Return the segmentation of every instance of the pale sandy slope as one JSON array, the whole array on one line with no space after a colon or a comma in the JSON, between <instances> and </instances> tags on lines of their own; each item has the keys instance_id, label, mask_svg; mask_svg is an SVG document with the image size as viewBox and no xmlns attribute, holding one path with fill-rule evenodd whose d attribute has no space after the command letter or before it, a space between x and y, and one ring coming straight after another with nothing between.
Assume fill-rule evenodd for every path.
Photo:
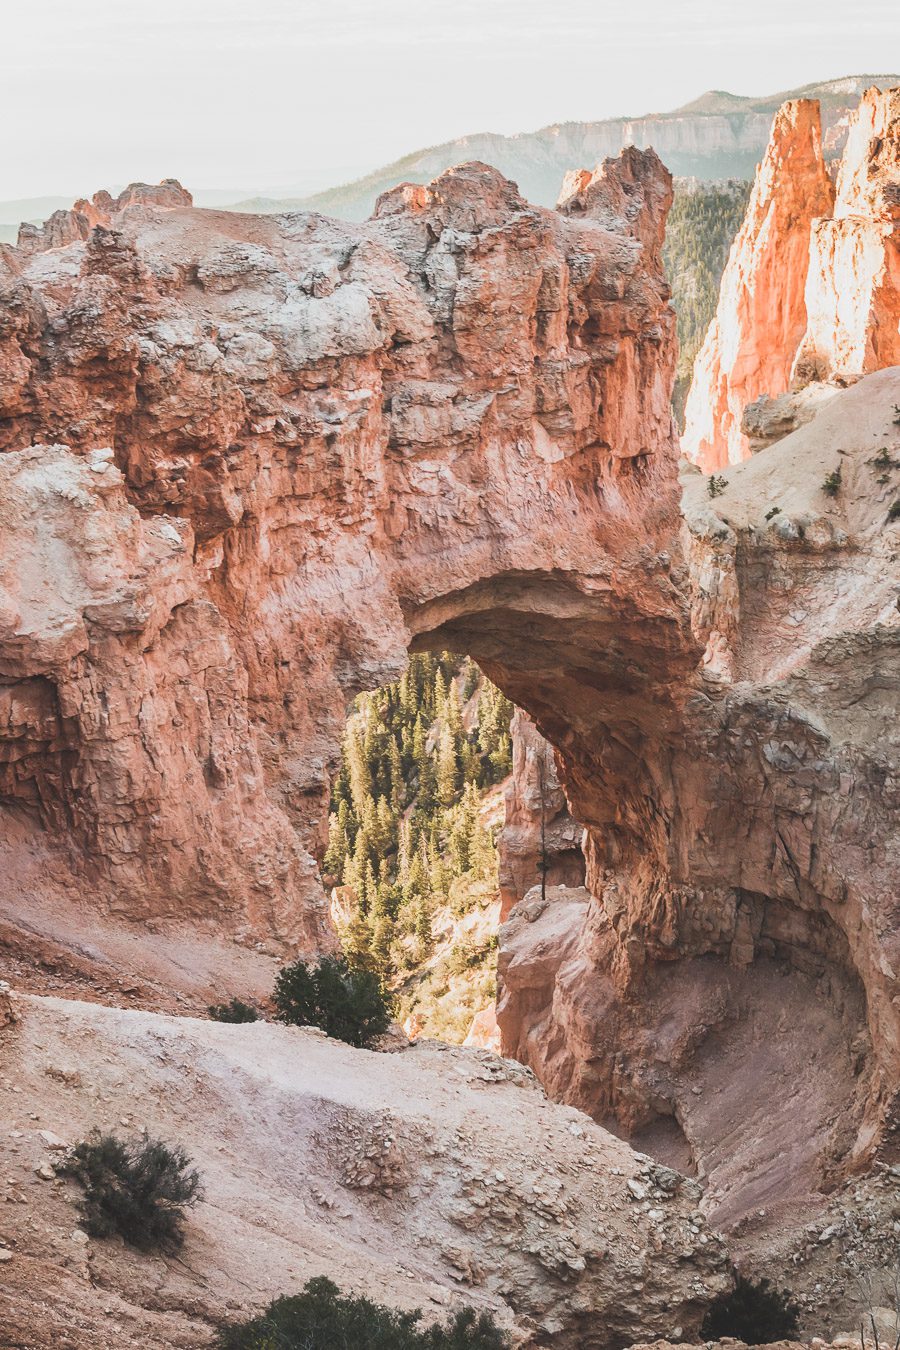
<instances>
[{"instance_id":1,"label":"pale sandy slope","mask_svg":"<svg viewBox=\"0 0 900 1350\"><path fill-rule=\"evenodd\" d=\"M19 998L20 1020L0 1033L0 1198L0 1238L14 1255L0 1266L0 1344L44 1350L118 1350L209 1345L213 1320L296 1290L311 1276L326 1273L343 1286L401 1306L422 1306L433 1315L462 1300L491 1308L531 1344L588 1347L695 1327L706 1296L722 1286L723 1251L696 1212L697 1186L651 1164L574 1110L550 1103L523 1068L480 1051L447 1049L428 1041L393 1055L357 1051L310 1031L261 1023L241 1027L29 995ZM203 1173L207 1195L191 1216L187 1243L178 1258L144 1257L109 1241L86 1241L78 1227L73 1182L39 1178L34 1169L56 1158L39 1131L51 1131L70 1143L95 1125L124 1132L144 1125L189 1150Z\"/></svg>"}]
</instances>

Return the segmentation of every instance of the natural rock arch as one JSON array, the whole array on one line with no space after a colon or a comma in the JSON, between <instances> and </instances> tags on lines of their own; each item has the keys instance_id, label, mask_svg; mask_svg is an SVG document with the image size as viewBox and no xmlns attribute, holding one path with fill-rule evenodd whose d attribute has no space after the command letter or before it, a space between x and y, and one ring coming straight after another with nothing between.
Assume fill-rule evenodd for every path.
<instances>
[{"instance_id":1,"label":"natural rock arch","mask_svg":"<svg viewBox=\"0 0 900 1350\"><path fill-rule=\"evenodd\" d=\"M312 216L251 217L150 204L133 194L82 240L57 223L52 241L0 254L0 502L5 538L0 579L0 681L4 853L12 890L44 884L135 918L173 918L311 946L328 940L315 860L344 709L352 694L397 676L411 644L468 650L553 741L574 811L586 827L590 906L566 951L572 960L529 985L509 954L504 1028L507 1040L560 1094L597 1112L635 1121L658 1089L622 1068L637 1041L634 1012L655 973L707 959L741 968L776 941L763 910L826 914L838 935L828 948L864 987L873 1051L861 1043L859 1086L842 1155L857 1162L891 1141L898 1059L895 744L880 680L896 667L895 578L874 516L854 522L854 543L769 467L743 466L747 487L715 512L700 487L681 518L670 405L675 341L659 255L671 181L653 152L631 151L576 184L558 213L531 208L496 171L474 164L384 197L372 222L352 227ZM885 422L894 388L888 377L859 395ZM802 436L792 455L807 474L819 461ZM796 952L808 952L812 927L798 926ZM762 518L774 494L781 519Z\"/></svg>"}]
</instances>

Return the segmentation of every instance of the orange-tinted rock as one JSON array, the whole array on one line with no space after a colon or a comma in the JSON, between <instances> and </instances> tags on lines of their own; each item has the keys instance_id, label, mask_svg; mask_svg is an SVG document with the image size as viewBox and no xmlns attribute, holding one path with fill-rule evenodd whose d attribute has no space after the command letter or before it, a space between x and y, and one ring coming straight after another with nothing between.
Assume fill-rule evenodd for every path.
<instances>
[{"instance_id":1,"label":"orange-tinted rock","mask_svg":"<svg viewBox=\"0 0 900 1350\"><path fill-rule=\"evenodd\" d=\"M20 252L33 252L60 247L86 238L95 225L109 226L117 215L128 207L134 205L173 209L192 206L192 195L174 179L166 179L156 186L133 182L114 199L108 192L102 190L94 194L91 200L79 199L70 210L58 210L40 227L25 222L20 228L17 247Z\"/></svg>"},{"instance_id":2,"label":"orange-tinted rock","mask_svg":"<svg viewBox=\"0 0 900 1350\"><path fill-rule=\"evenodd\" d=\"M749 455L751 446L740 425L744 408L762 398L776 399L792 388L827 379L841 382L900 362L900 89L868 89L850 123L834 194L822 164L815 103L786 104L776 117L769 149L757 176L748 211L724 272L717 313L698 356L686 407L685 454L710 472Z\"/></svg>"},{"instance_id":3,"label":"orange-tinted rock","mask_svg":"<svg viewBox=\"0 0 900 1350\"><path fill-rule=\"evenodd\" d=\"M496 1010L493 1004L474 1015L469 1030L463 1043L466 1046L484 1049L500 1054L501 1044L501 1038L496 1016Z\"/></svg>"},{"instance_id":4,"label":"orange-tinted rock","mask_svg":"<svg viewBox=\"0 0 900 1350\"><path fill-rule=\"evenodd\" d=\"M743 224L734 243L722 279L717 312L696 361L685 412L684 452L708 472L745 458L750 449L740 426L744 407L764 393L775 398L789 388L793 359L807 324L805 292L813 220L831 213L833 190L822 155L818 102L811 99L786 103L776 115L768 148L757 174Z\"/></svg>"},{"instance_id":5,"label":"orange-tinted rock","mask_svg":"<svg viewBox=\"0 0 900 1350\"><path fill-rule=\"evenodd\" d=\"M884 371L837 395L810 425L738 468L715 504L697 484L683 528L670 409L675 337L659 255L671 183L655 155L633 152L579 182L560 213L530 208L508 181L484 166L463 165L425 188L391 193L363 227L303 214L263 217L131 206L81 240L40 253L8 249L0 260L0 729L2 905L40 888L136 919L182 918L200 929L322 946L331 932L315 862L348 699L399 676L409 648L469 652L555 747L560 780L586 835L587 891L552 888L547 911L510 915L498 1017L504 1038L557 1094L638 1134L663 1130L679 1163L701 1154L727 1211L770 1198L734 1192L736 1162L762 1163L771 1081L779 1082L775 1167L758 1173L777 1199L787 1185L780 1159L808 1186L895 1147L900 1059L896 698L898 631L894 480L872 470L872 449L896 442L897 377ZM834 501L821 492L824 459L841 449L843 489ZM742 1139L717 1109L727 1083Z\"/></svg>"},{"instance_id":6,"label":"orange-tinted rock","mask_svg":"<svg viewBox=\"0 0 900 1350\"><path fill-rule=\"evenodd\" d=\"M874 459L882 445L889 464L900 463L900 369L876 372L832 396L805 425L729 472L727 489L712 501L698 471L684 477L695 630L706 649L678 726L641 741L634 716L604 721L583 759L577 733L558 736L566 791L586 829L587 893L552 889L544 905L535 888L512 910L501 932L497 1008L505 1052L525 1060L552 1094L625 1131L636 1146L706 1179L706 1207L724 1227L759 1209L775 1227L829 1184L879 1156L894 1161L900 1106L900 932L896 880L900 841L894 685L900 675L898 524L889 520L900 479ZM833 500L821 489L825 472L841 465L841 489ZM576 727L585 704L573 696L566 709Z\"/></svg>"},{"instance_id":7,"label":"orange-tinted rock","mask_svg":"<svg viewBox=\"0 0 900 1350\"><path fill-rule=\"evenodd\" d=\"M866 93L851 122L838 177L833 218L817 221L812 231L810 263L806 288L807 328L795 361L794 378L798 382L835 377L842 379L900 363L900 87L883 92L873 88Z\"/></svg>"},{"instance_id":8,"label":"orange-tinted rock","mask_svg":"<svg viewBox=\"0 0 900 1350\"><path fill-rule=\"evenodd\" d=\"M365 227L342 225L311 215L268 217L166 208L134 188L124 204L96 203L108 221L67 245L45 237L0 258L0 473L4 474L0 657L7 711L0 723L4 792L42 847L57 843L57 885L131 917L168 916L311 945L329 942L329 920L315 861L348 698L399 675L410 646L468 648L516 696L558 723L566 672L535 643L535 624L554 642L565 633L612 675L626 658L641 673L627 697L650 709L674 667L687 671L695 658L687 605L658 559L677 527L677 486L670 406L674 324L659 259L671 179L653 152L634 153L592 175L591 203L576 216L529 207L511 183L484 165L462 165L426 188L390 193ZM8 835L10 891L35 885L29 853Z\"/></svg>"}]
</instances>

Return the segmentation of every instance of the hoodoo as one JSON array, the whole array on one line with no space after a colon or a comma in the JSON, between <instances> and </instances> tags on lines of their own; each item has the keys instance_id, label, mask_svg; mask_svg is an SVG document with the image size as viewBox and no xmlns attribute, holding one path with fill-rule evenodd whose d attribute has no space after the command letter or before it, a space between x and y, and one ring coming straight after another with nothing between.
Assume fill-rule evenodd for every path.
<instances>
[{"instance_id":1,"label":"hoodoo","mask_svg":"<svg viewBox=\"0 0 900 1350\"><path fill-rule=\"evenodd\" d=\"M835 378L841 380L900 363L900 88L868 90L850 124L848 138L838 176L833 218L818 220L813 229L806 293L807 329L794 363L794 382Z\"/></svg>"},{"instance_id":2,"label":"hoodoo","mask_svg":"<svg viewBox=\"0 0 900 1350\"><path fill-rule=\"evenodd\" d=\"M822 159L818 104L811 100L785 104L776 117L766 157L759 168L747 212L723 276L716 315L697 359L686 407L683 449L689 458L710 472L740 461L750 453L749 425L741 425L747 405L829 378L842 383L900 361L900 88L871 88L852 116L834 190Z\"/></svg>"},{"instance_id":3,"label":"hoodoo","mask_svg":"<svg viewBox=\"0 0 900 1350\"><path fill-rule=\"evenodd\" d=\"M805 290L813 221L830 213L835 193L823 159L818 102L799 99L784 105L775 117L767 150L759 167L745 216L722 277L718 308L695 363L693 378L685 409L684 452L708 472L741 460L750 452L741 424L744 407L764 392L773 398L788 390L793 359L807 324Z\"/></svg>"}]
</instances>

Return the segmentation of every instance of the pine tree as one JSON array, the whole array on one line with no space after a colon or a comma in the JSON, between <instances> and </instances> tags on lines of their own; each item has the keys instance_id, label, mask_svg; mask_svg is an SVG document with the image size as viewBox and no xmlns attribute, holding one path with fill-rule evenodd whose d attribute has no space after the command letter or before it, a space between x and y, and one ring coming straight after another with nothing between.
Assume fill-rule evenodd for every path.
<instances>
[{"instance_id":1,"label":"pine tree","mask_svg":"<svg viewBox=\"0 0 900 1350\"><path fill-rule=\"evenodd\" d=\"M427 956L433 945L432 917L428 903L424 897L420 897L415 909L415 934L423 949L423 956Z\"/></svg>"},{"instance_id":2,"label":"pine tree","mask_svg":"<svg viewBox=\"0 0 900 1350\"><path fill-rule=\"evenodd\" d=\"M405 804L405 787L403 773L402 755L396 737L392 736L389 743L390 808L395 815L399 815Z\"/></svg>"},{"instance_id":3,"label":"pine tree","mask_svg":"<svg viewBox=\"0 0 900 1350\"><path fill-rule=\"evenodd\" d=\"M324 870L332 876L342 876L344 867L349 850L349 844L346 829L341 823L340 811L330 813L329 819L329 830L328 843L323 862ZM346 810L346 803L342 801L341 806Z\"/></svg>"},{"instance_id":4,"label":"pine tree","mask_svg":"<svg viewBox=\"0 0 900 1350\"><path fill-rule=\"evenodd\" d=\"M450 806L456 798L458 783L458 763L455 738L449 724L444 724L439 743L436 776L436 794L438 802L445 807Z\"/></svg>"},{"instance_id":5,"label":"pine tree","mask_svg":"<svg viewBox=\"0 0 900 1350\"><path fill-rule=\"evenodd\" d=\"M443 718L446 712L448 693L447 683L442 669L438 667L434 678L432 707L435 718Z\"/></svg>"},{"instance_id":6,"label":"pine tree","mask_svg":"<svg viewBox=\"0 0 900 1350\"><path fill-rule=\"evenodd\" d=\"M361 910L365 911L365 887L367 867L371 861L371 849L368 837L364 829L360 828L357 833L353 853L348 857L344 871L343 884L352 887L358 899Z\"/></svg>"},{"instance_id":7,"label":"pine tree","mask_svg":"<svg viewBox=\"0 0 900 1350\"><path fill-rule=\"evenodd\" d=\"M383 845L380 835L380 829L376 804L372 796L366 795L359 813L361 829L365 833L371 855L379 854L382 850Z\"/></svg>"},{"instance_id":8,"label":"pine tree","mask_svg":"<svg viewBox=\"0 0 900 1350\"><path fill-rule=\"evenodd\" d=\"M467 704L478 688L481 678L481 673L477 665L467 657L465 667L465 673L463 687L463 702Z\"/></svg>"},{"instance_id":9,"label":"pine tree","mask_svg":"<svg viewBox=\"0 0 900 1350\"><path fill-rule=\"evenodd\" d=\"M361 899L361 906L371 921L372 911L377 908L379 896L379 882L373 861L370 856L365 867Z\"/></svg>"},{"instance_id":10,"label":"pine tree","mask_svg":"<svg viewBox=\"0 0 900 1350\"><path fill-rule=\"evenodd\" d=\"M481 758L474 743L467 738L462 743L460 754L462 769L463 784L478 784L481 774L482 767Z\"/></svg>"},{"instance_id":11,"label":"pine tree","mask_svg":"<svg viewBox=\"0 0 900 1350\"><path fill-rule=\"evenodd\" d=\"M409 880L411 862L414 846L411 822L407 819L402 819L398 825L398 843L397 874L399 885L405 893Z\"/></svg>"},{"instance_id":12,"label":"pine tree","mask_svg":"<svg viewBox=\"0 0 900 1350\"><path fill-rule=\"evenodd\" d=\"M383 854L392 853L396 850L396 823L389 804L385 797L379 797L376 810L378 830L377 840L379 852Z\"/></svg>"},{"instance_id":13,"label":"pine tree","mask_svg":"<svg viewBox=\"0 0 900 1350\"><path fill-rule=\"evenodd\" d=\"M457 685L455 681L450 684L445 704L445 712L446 720L454 739L458 743L462 733L462 713Z\"/></svg>"},{"instance_id":14,"label":"pine tree","mask_svg":"<svg viewBox=\"0 0 900 1350\"><path fill-rule=\"evenodd\" d=\"M410 862L407 882L404 891L405 898L408 902L414 899L422 899L428 892L428 878L427 855L423 855L423 851L420 847L414 853Z\"/></svg>"},{"instance_id":15,"label":"pine tree","mask_svg":"<svg viewBox=\"0 0 900 1350\"><path fill-rule=\"evenodd\" d=\"M347 767L352 805L356 814L361 817L364 801L372 795L372 778L364 746L363 731L359 713L353 717L348 725L348 733L346 743Z\"/></svg>"}]
</instances>

